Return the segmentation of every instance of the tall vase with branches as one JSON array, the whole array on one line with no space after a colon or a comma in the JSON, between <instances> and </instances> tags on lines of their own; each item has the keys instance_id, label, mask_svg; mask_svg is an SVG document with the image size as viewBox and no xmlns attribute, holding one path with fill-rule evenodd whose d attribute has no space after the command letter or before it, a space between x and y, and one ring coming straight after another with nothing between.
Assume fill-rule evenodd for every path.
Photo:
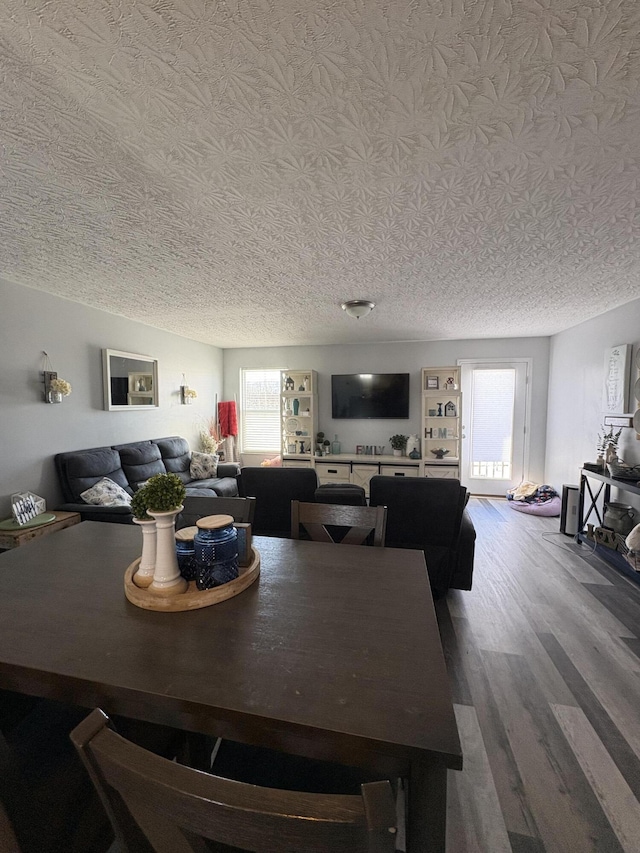
<instances>
[{"instance_id":1,"label":"tall vase with branches","mask_svg":"<svg viewBox=\"0 0 640 853\"><path fill-rule=\"evenodd\" d=\"M203 452L216 454L224 442L220 435L215 417L212 416L202 421L199 430L201 444Z\"/></svg>"}]
</instances>

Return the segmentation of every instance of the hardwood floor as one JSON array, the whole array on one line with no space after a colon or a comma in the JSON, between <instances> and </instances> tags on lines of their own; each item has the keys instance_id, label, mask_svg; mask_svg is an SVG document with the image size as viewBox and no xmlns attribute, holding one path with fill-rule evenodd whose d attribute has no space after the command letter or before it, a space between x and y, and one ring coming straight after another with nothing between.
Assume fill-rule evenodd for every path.
<instances>
[{"instance_id":1,"label":"hardwood floor","mask_svg":"<svg viewBox=\"0 0 640 853\"><path fill-rule=\"evenodd\" d=\"M559 519L535 517L512 511L506 501L472 498L468 506L478 533L472 592L453 591L436 603L464 754L465 770L449 773L448 853L585 853L592 851L640 853L640 586L559 531Z\"/></svg>"}]
</instances>

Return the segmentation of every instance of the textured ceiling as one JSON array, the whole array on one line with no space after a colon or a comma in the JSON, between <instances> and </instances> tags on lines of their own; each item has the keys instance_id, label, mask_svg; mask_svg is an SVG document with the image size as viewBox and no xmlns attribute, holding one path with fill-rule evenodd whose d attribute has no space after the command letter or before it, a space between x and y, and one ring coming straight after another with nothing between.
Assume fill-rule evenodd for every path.
<instances>
[{"instance_id":1,"label":"textured ceiling","mask_svg":"<svg viewBox=\"0 0 640 853\"><path fill-rule=\"evenodd\" d=\"M640 5L637 0L300 0L47 0L2 0L0 7L0 277L223 347L545 335L640 296L640 225L637 200L640 169ZM376 310L360 322L347 317L338 305L354 297L374 300Z\"/></svg>"}]
</instances>

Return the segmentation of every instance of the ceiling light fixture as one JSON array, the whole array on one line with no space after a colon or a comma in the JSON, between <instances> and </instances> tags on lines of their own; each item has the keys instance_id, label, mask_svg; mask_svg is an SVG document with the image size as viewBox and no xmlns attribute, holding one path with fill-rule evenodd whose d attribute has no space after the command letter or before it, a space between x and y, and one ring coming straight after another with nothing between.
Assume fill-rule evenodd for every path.
<instances>
[{"instance_id":1,"label":"ceiling light fixture","mask_svg":"<svg viewBox=\"0 0 640 853\"><path fill-rule=\"evenodd\" d=\"M359 319L364 316L365 316L371 312L375 306L375 303L367 300L352 300L342 303L342 309L346 311L349 316Z\"/></svg>"}]
</instances>

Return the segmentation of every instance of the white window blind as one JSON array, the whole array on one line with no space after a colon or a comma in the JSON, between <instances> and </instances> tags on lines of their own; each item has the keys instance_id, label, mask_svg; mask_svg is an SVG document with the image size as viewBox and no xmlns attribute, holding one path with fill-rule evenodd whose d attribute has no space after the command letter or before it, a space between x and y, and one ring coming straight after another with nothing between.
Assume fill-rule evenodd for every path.
<instances>
[{"instance_id":1,"label":"white window blind","mask_svg":"<svg viewBox=\"0 0 640 853\"><path fill-rule=\"evenodd\" d=\"M473 370L471 411L472 415L471 445L471 476L475 478L500 479L510 479L512 463L514 407L515 399L515 370L510 369L477 369Z\"/></svg>"},{"instance_id":2,"label":"white window blind","mask_svg":"<svg viewBox=\"0 0 640 853\"><path fill-rule=\"evenodd\" d=\"M280 370L265 370L243 369L241 373L242 386L241 429L242 453L280 452Z\"/></svg>"}]
</instances>

